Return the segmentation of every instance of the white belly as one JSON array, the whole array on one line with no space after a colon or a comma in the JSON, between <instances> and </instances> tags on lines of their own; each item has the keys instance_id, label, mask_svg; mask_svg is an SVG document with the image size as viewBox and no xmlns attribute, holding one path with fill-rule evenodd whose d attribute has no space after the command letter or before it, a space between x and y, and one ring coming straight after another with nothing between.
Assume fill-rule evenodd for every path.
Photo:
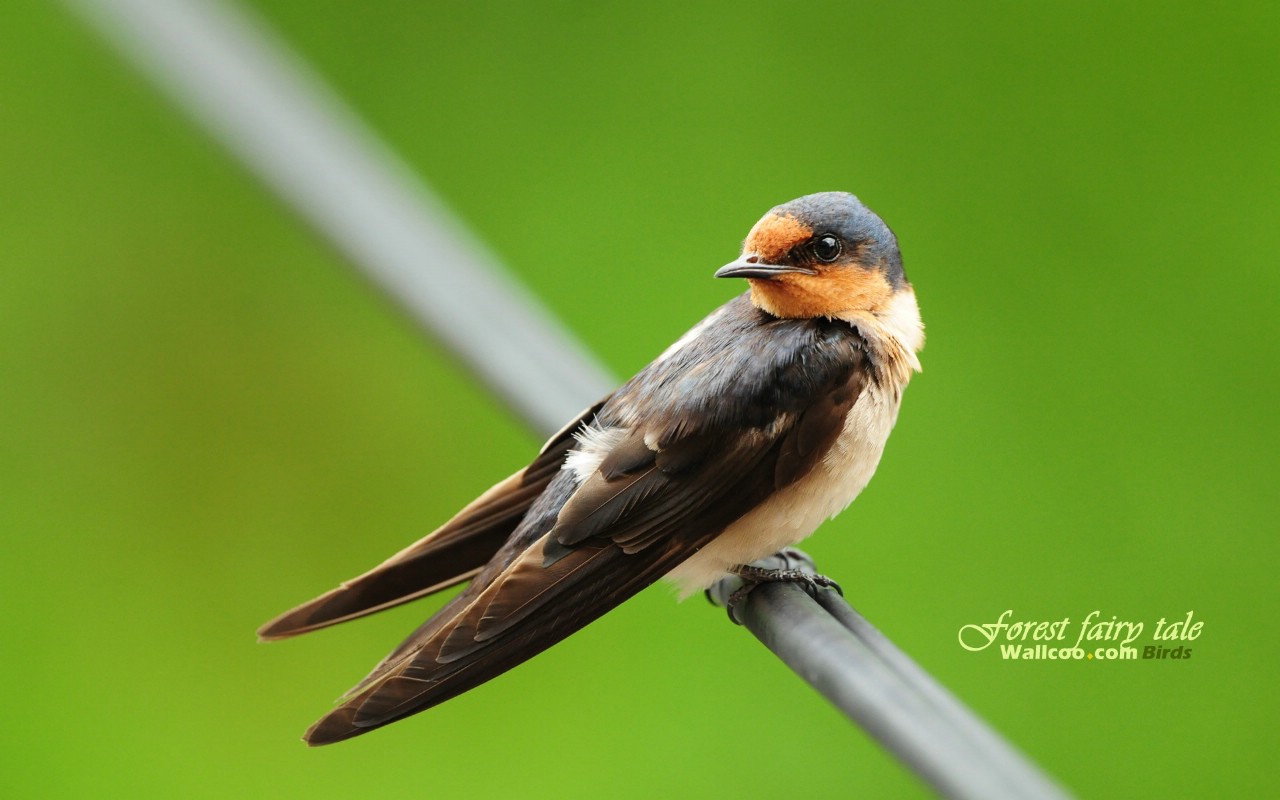
<instances>
[{"instance_id":1,"label":"white belly","mask_svg":"<svg viewBox=\"0 0 1280 800\"><path fill-rule=\"evenodd\" d=\"M843 430L826 456L809 474L774 495L728 527L715 539L665 576L677 584L682 598L707 587L724 576L731 567L760 559L809 536L823 522L846 508L869 482L880 460L884 446L898 414L902 392L869 387L860 396L846 418Z\"/></svg>"}]
</instances>

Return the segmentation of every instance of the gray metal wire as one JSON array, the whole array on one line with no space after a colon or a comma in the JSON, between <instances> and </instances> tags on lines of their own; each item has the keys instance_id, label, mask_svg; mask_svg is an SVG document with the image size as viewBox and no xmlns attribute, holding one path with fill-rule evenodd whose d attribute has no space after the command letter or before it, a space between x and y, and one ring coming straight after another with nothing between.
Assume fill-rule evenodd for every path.
<instances>
[{"instance_id":1,"label":"gray metal wire","mask_svg":"<svg viewBox=\"0 0 1280 800\"><path fill-rule=\"evenodd\" d=\"M231 4L201 0L64 0L217 138L413 318L433 334L510 407L540 430L552 431L617 385L595 358L517 282L443 204L265 25Z\"/></svg>"},{"instance_id":2,"label":"gray metal wire","mask_svg":"<svg viewBox=\"0 0 1280 800\"><path fill-rule=\"evenodd\" d=\"M853 608L835 589L780 582L757 585L734 610L734 616L792 669L944 796L959 798L1065 798L1063 790L955 698ZM757 562L753 566L817 573L813 563L806 554L792 548ZM723 608L744 581L731 575L708 590L710 600Z\"/></svg>"},{"instance_id":3,"label":"gray metal wire","mask_svg":"<svg viewBox=\"0 0 1280 800\"><path fill-rule=\"evenodd\" d=\"M206 0L64 0L214 135L298 213L339 248L415 320L433 333L534 429L547 434L613 387L614 383L594 358L498 265L497 261L291 51L262 25L231 4ZM963 798L1059 798L1063 791L938 684L832 590L817 591L813 597L794 584L764 584L750 593L737 610L746 627L792 668L944 795ZM710 593L721 602L739 585L727 578ZM794 552L774 559L799 558Z\"/></svg>"}]
</instances>

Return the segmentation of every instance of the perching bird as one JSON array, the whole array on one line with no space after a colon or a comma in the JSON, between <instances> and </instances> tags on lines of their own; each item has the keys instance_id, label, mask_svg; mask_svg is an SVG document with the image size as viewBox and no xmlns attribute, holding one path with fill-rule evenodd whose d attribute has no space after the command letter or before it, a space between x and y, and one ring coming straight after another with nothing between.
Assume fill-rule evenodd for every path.
<instances>
[{"instance_id":1,"label":"perching bird","mask_svg":"<svg viewBox=\"0 0 1280 800\"><path fill-rule=\"evenodd\" d=\"M565 638L664 576L688 594L707 587L731 571L801 540L852 502L874 473L924 340L915 294L904 273L896 237L880 218L849 193L812 194L773 208L751 229L739 258L714 274L747 279L751 289L712 312L637 375L553 436L530 465L483 494L440 528L369 572L267 623L258 633L264 640L279 639L370 614L471 579L471 583L389 655L304 737L312 746L344 740L439 704L510 669Z\"/></svg>"}]
</instances>

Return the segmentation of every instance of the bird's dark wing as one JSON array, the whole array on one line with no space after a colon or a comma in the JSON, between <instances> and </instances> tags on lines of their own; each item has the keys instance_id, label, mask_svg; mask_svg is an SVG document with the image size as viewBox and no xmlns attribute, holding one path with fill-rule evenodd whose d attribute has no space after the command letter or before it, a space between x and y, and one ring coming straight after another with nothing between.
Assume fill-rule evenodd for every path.
<instances>
[{"instance_id":1,"label":"bird's dark wing","mask_svg":"<svg viewBox=\"0 0 1280 800\"><path fill-rule=\"evenodd\" d=\"M474 577L507 541L532 504L543 492L560 469L573 442L572 433L591 420L604 403L594 405L550 439L530 465L491 488L435 531L361 576L347 581L335 589L277 617L260 628L257 635L264 640L281 639L371 614L424 596Z\"/></svg>"},{"instance_id":2,"label":"bird's dark wing","mask_svg":"<svg viewBox=\"0 0 1280 800\"><path fill-rule=\"evenodd\" d=\"M727 420L712 424L675 420L657 410L635 425L615 430L597 471L580 481L567 469L553 481L499 556L466 590L437 613L351 693L341 706L311 727L306 738L313 746L350 738L445 701L513 667L578 630L661 577L777 489L805 475L832 446L867 378L862 350L843 348L820 365L816 380L813 357L804 362L806 380L815 385L802 402L778 411L763 425L738 426ZM597 419L605 422L636 416L606 405Z\"/></svg>"}]
</instances>

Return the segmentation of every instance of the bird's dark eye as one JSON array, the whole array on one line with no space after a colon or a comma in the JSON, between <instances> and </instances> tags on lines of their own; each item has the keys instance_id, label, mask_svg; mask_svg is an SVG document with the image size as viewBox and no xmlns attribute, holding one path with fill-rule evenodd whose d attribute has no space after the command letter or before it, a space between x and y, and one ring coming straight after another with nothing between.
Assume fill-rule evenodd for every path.
<instances>
[{"instance_id":1,"label":"bird's dark eye","mask_svg":"<svg viewBox=\"0 0 1280 800\"><path fill-rule=\"evenodd\" d=\"M839 256L841 252L841 245L839 239L833 235L826 234L816 237L813 241L812 246L812 250L816 258L821 261L827 263L835 261Z\"/></svg>"}]
</instances>

